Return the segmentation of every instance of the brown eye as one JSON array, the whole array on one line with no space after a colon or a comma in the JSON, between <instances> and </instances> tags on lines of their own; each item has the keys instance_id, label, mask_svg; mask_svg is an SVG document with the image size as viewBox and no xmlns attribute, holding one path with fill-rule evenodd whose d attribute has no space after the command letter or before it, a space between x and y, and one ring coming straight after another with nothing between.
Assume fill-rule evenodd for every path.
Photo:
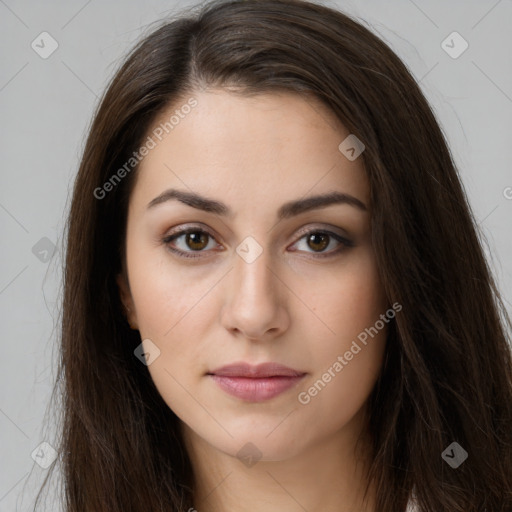
<instances>
[{"instance_id":1,"label":"brown eye","mask_svg":"<svg viewBox=\"0 0 512 512\"><path fill-rule=\"evenodd\" d=\"M209 253L211 249L215 247L215 243L208 248L209 241L216 242L214 236L207 231L196 227L191 227L174 233L163 238L162 242L167 246L168 250L183 258L195 258L204 257L203 253ZM294 245L304 245L299 251L311 254L318 258L335 256L346 248L354 246L353 242L333 232L320 230L313 230L305 233ZM335 245L330 250L326 250L333 244ZM292 249L293 253L298 249Z\"/></svg>"},{"instance_id":2,"label":"brown eye","mask_svg":"<svg viewBox=\"0 0 512 512\"><path fill-rule=\"evenodd\" d=\"M191 249L196 251L204 249L207 245L208 239L210 238L209 234L202 231L196 231L190 232L185 234L185 244Z\"/></svg>"},{"instance_id":3,"label":"brown eye","mask_svg":"<svg viewBox=\"0 0 512 512\"><path fill-rule=\"evenodd\" d=\"M335 256L346 248L354 246L353 242L340 235L329 231L319 230L317 229L304 233L303 236L293 245L297 248L292 250L315 255L314 257L319 258ZM333 243L334 245L330 249L328 249Z\"/></svg>"},{"instance_id":4,"label":"brown eye","mask_svg":"<svg viewBox=\"0 0 512 512\"><path fill-rule=\"evenodd\" d=\"M181 256L191 258L200 257L202 252L207 252L208 242L215 239L210 233L198 228L189 228L163 238L162 242L167 246L170 251ZM199 254L191 254L195 252Z\"/></svg>"},{"instance_id":5,"label":"brown eye","mask_svg":"<svg viewBox=\"0 0 512 512\"><path fill-rule=\"evenodd\" d=\"M329 244L329 235L322 233L313 233L308 236L307 243L310 248L316 251L323 251Z\"/></svg>"}]
</instances>

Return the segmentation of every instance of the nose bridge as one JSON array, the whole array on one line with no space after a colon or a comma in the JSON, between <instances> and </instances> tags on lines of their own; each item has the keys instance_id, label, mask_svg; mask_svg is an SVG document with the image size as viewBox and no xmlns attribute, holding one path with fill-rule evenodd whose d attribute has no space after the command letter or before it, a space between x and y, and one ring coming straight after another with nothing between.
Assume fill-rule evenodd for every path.
<instances>
[{"instance_id":1,"label":"nose bridge","mask_svg":"<svg viewBox=\"0 0 512 512\"><path fill-rule=\"evenodd\" d=\"M234 267L230 283L230 290L228 302L225 306L224 324L226 328L239 330L244 333L246 337L255 339L263 337L268 330L280 330L285 327L281 324L284 318L279 290L278 281L272 264L270 251L263 247L255 240L248 236L237 248L234 257Z\"/></svg>"},{"instance_id":2,"label":"nose bridge","mask_svg":"<svg viewBox=\"0 0 512 512\"><path fill-rule=\"evenodd\" d=\"M252 306L257 307L262 305L261 301L266 299L271 301L275 299L274 295L276 290L275 283L276 277L272 268L272 264L270 251L262 247L253 237L247 237L236 249L237 254L235 258L234 279L235 292L240 295L243 300L251 302L251 299L260 303Z\"/></svg>"}]
</instances>

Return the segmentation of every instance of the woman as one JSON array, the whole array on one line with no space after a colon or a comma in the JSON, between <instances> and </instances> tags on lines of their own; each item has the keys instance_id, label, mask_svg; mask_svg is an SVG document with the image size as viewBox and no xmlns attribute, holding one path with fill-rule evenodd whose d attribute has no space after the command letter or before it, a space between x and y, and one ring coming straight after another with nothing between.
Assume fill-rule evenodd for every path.
<instances>
[{"instance_id":1,"label":"woman","mask_svg":"<svg viewBox=\"0 0 512 512\"><path fill-rule=\"evenodd\" d=\"M96 113L75 185L69 221L63 309L61 377L64 406L61 447L66 511L295 511L436 512L507 511L512 510L512 360L505 327L510 325L484 257L468 203L442 133L419 87L399 59L381 40L344 14L316 4L297 0L212 2L198 13L165 24L139 43L113 79Z\"/></svg>"}]
</instances>

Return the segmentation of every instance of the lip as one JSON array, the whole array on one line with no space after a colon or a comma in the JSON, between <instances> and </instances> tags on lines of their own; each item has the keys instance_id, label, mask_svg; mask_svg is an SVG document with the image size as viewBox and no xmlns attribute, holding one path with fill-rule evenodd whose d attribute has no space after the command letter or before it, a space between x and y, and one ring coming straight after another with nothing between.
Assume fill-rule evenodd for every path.
<instances>
[{"instance_id":1,"label":"lip","mask_svg":"<svg viewBox=\"0 0 512 512\"><path fill-rule=\"evenodd\" d=\"M254 365L243 362L232 363L214 370L208 373L214 375L228 377L264 378L267 377L295 377L304 375L305 373L280 364L271 362Z\"/></svg>"},{"instance_id":2,"label":"lip","mask_svg":"<svg viewBox=\"0 0 512 512\"><path fill-rule=\"evenodd\" d=\"M221 367L207 374L222 390L231 395L246 401L257 402L265 401L277 396L296 385L307 373L299 371L277 363L263 363L255 366L242 362Z\"/></svg>"}]
</instances>

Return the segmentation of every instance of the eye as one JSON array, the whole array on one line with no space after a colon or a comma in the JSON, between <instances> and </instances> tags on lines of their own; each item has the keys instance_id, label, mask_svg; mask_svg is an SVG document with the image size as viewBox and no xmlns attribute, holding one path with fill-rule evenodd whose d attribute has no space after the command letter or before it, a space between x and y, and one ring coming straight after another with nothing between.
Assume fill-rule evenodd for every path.
<instances>
[{"instance_id":1,"label":"eye","mask_svg":"<svg viewBox=\"0 0 512 512\"><path fill-rule=\"evenodd\" d=\"M354 245L352 241L340 235L326 230L314 229L306 232L294 245L300 246L303 239L302 247L312 249L312 252L316 258L330 257L337 255L345 249ZM333 242L338 248L332 249ZM327 251L325 249L331 246L331 250ZM305 252L310 252L306 250Z\"/></svg>"},{"instance_id":2,"label":"eye","mask_svg":"<svg viewBox=\"0 0 512 512\"><path fill-rule=\"evenodd\" d=\"M203 252L208 246L208 239L214 239L213 235L206 231L200 228L191 227L178 231L174 234L167 236L162 240L167 246L170 251L182 257L191 258L196 258L201 256L199 255L189 254L189 252ZM179 241L181 238L181 248L177 248L171 245L171 242ZM192 249L188 252L187 248Z\"/></svg>"},{"instance_id":3,"label":"eye","mask_svg":"<svg viewBox=\"0 0 512 512\"><path fill-rule=\"evenodd\" d=\"M199 227L190 227L178 231L163 238L162 241L170 251L176 254L180 257L189 258L199 258L208 248L212 249L215 245L210 246L209 241L215 240L214 236L210 233ZM350 240L338 234L329 231L317 229L306 231L294 245L299 245L303 239L302 246L306 248L305 252L313 253L315 257L328 257L336 255L346 248L355 245ZM333 242L339 246L333 250L326 252L325 249L332 246ZM291 249L294 252L298 249ZM308 248L313 250L308 251Z\"/></svg>"}]
</instances>

